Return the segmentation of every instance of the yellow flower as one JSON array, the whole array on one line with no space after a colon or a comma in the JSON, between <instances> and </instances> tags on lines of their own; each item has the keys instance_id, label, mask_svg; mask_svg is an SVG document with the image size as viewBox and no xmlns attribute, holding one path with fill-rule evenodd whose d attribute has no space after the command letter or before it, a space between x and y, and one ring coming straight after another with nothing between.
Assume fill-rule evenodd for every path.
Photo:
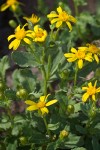
<instances>
[{"instance_id":1,"label":"yellow flower","mask_svg":"<svg viewBox=\"0 0 100 150\"><path fill-rule=\"evenodd\" d=\"M47 32L48 31L44 30L37 25L35 25L34 28L34 30L32 34L33 36L33 41L38 42L44 42L47 36Z\"/></svg>"},{"instance_id":2,"label":"yellow flower","mask_svg":"<svg viewBox=\"0 0 100 150\"><path fill-rule=\"evenodd\" d=\"M12 49L13 47L13 50L16 50L19 46L21 42L22 41L23 41L28 44L31 44L31 41L27 38L32 38L33 36L32 35L32 31L31 30L25 31L24 27L28 24L26 24L21 28L20 29L20 24L15 30L15 34L11 35L8 37L8 41L12 39L12 38L16 38L9 44L9 49Z\"/></svg>"},{"instance_id":3,"label":"yellow flower","mask_svg":"<svg viewBox=\"0 0 100 150\"><path fill-rule=\"evenodd\" d=\"M54 11L47 15L47 16L50 20L52 25L53 24L56 23L56 28L59 28L63 23L64 21L66 23L70 30L71 31L72 30L72 26L70 22L76 23L76 19L72 16L67 13L68 12L63 11L61 7L60 6L57 8L57 12L59 13L57 13Z\"/></svg>"},{"instance_id":4,"label":"yellow flower","mask_svg":"<svg viewBox=\"0 0 100 150\"><path fill-rule=\"evenodd\" d=\"M31 17L22 17L28 22L29 21L33 24L35 24L39 22L40 18L39 18L34 14L33 13Z\"/></svg>"},{"instance_id":5,"label":"yellow flower","mask_svg":"<svg viewBox=\"0 0 100 150\"><path fill-rule=\"evenodd\" d=\"M5 3L2 5L1 6L0 11L4 11L8 8L10 7L11 9L16 10L16 7L21 3L16 0L7 0L6 3Z\"/></svg>"},{"instance_id":6,"label":"yellow flower","mask_svg":"<svg viewBox=\"0 0 100 150\"><path fill-rule=\"evenodd\" d=\"M96 45L92 44L87 44L88 48L88 52L92 53L93 56L97 63L99 63L100 50L100 48L96 47Z\"/></svg>"},{"instance_id":7,"label":"yellow flower","mask_svg":"<svg viewBox=\"0 0 100 150\"><path fill-rule=\"evenodd\" d=\"M77 61L79 69L81 69L83 66L83 60L85 60L91 62L92 62L92 55L89 53L85 53L87 52L83 50L83 47L81 50L81 48L77 50L75 48L71 48L71 52L73 53L65 53L64 55L67 59L68 62L72 62Z\"/></svg>"},{"instance_id":8,"label":"yellow flower","mask_svg":"<svg viewBox=\"0 0 100 150\"><path fill-rule=\"evenodd\" d=\"M86 92L87 93L83 94L82 99L83 102L86 102L89 97L91 96L93 101L97 100L96 99L95 97L96 93L100 92L100 87L98 88L96 88L97 81L95 81L94 86L93 86L91 82L88 83L88 87L82 87L82 90L86 90Z\"/></svg>"},{"instance_id":9,"label":"yellow flower","mask_svg":"<svg viewBox=\"0 0 100 150\"><path fill-rule=\"evenodd\" d=\"M39 103L36 103L30 100L26 100L25 103L31 106L27 107L28 112L29 111L40 110L40 111L42 114L43 115L46 113L50 112L49 111L47 108L47 106L49 106L57 102L57 100L55 99L48 102L46 102L48 97L50 94L46 95L48 96L41 96L38 102Z\"/></svg>"}]
</instances>

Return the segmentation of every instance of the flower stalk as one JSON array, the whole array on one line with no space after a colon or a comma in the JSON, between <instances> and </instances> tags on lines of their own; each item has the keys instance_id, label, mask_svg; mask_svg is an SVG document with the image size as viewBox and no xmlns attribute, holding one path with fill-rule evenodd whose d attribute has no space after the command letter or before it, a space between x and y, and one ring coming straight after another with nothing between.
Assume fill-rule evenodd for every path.
<instances>
[{"instance_id":1,"label":"flower stalk","mask_svg":"<svg viewBox=\"0 0 100 150\"><path fill-rule=\"evenodd\" d=\"M75 70L74 83L74 88L76 86L77 80L78 68L77 62L76 64Z\"/></svg>"},{"instance_id":2,"label":"flower stalk","mask_svg":"<svg viewBox=\"0 0 100 150\"><path fill-rule=\"evenodd\" d=\"M43 115L43 120L48 134L49 136L49 138L51 138L51 134L48 128L48 125L45 117Z\"/></svg>"}]
</instances>

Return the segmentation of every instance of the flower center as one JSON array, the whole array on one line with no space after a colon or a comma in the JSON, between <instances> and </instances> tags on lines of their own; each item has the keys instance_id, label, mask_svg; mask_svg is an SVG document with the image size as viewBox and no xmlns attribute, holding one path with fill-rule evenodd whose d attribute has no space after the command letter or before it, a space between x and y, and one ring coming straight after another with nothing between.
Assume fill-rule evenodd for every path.
<instances>
[{"instance_id":1,"label":"flower center","mask_svg":"<svg viewBox=\"0 0 100 150\"><path fill-rule=\"evenodd\" d=\"M76 57L79 59L84 59L85 57L85 52L81 51L79 51L76 53Z\"/></svg>"},{"instance_id":2,"label":"flower center","mask_svg":"<svg viewBox=\"0 0 100 150\"><path fill-rule=\"evenodd\" d=\"M23 29L21 29L15 33L16 39L21 40L25 37L26 33L27 32Z\"/></svg>"},{"instance_id":3,"label":"flower center","mask_svg":"<svg viewBox=\"0 0 100 150\"><path fill-rule=\"evenodd\" d=\"M62 21L67 21L69 17L65 11L64 11L58 15L59 19Z\"/></svg>"},{"instance_id":4,"label":"flower center","mask_svg":"<svg viewBox=\"0 0 100 150\"><path fill-rule=\"evenodd\" d=\"M41 30L37 29L39 30L35 33L36 37L37 37L41 38L44 34Z\"/></svg>"},{"instance_id":5,"label":"flower center","mask_svg":"<svg viewBox=\"0 0 100 150\"><path fill-rule=\"evenodd\" d=\"M97 53L98 53L99 49L94 45L92 45L89 47L89 51L94 54Z\"/></svg>"},{"instance_id":6,"label":"flower center","mask_svg":"<svg viewBox=\"0 0 100 150\"><path fill-rule=\"evenodd\" d=\"M96 92L96 88L94 87L89 87L87 91L88 94L90 95L94 95Z\"/></svg>"},{"instance_id":7,"label":"flower center","mask_svg":"<svg viewBox=\"0 0 100 150\"><path fill-rule=\"evenodd\" d=\"M45 107L45 102L38 102L37 105L38 108L42 108Z\"/></svg>"},{"instance_id":8,"label":"flower center","mask_svg":"<svg viewBox=\"0 0 100 150\"><path fill-rule=\"evenodd\" d=\"M16 1L17 0L7 0L7 5L9 6L13 5Z\"/></svg>"}]
</instances>

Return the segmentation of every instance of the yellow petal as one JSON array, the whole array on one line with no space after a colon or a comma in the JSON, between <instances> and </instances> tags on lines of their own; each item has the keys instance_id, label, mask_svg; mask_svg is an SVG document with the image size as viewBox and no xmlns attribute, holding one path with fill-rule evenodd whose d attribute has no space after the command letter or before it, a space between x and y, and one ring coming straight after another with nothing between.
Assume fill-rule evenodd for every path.
<instances>
[{"instance_id":1,"label":"yellow petal","mask_svg":"<svg viewBox=\"0 0 100 150\"><path fill-rule=\"evenodd\" d=\"M39 26L37 25L34 26L34 31L37 32L38 32L38 30Z\"/></svg>"},{"instance_id":2,"label":"yellow petal","mask_svg":"<svg viewBox=\"0 0 100 150\"><path fill-rule=\"evenodd\" d=\"M77 58L74 57L72 58L67 59L68 62L72 62L76 61Z\"/></svg>"},{"instance_id":3,"label":"yellow petal","mask_svg":"<svg viewBox=\"0 0 100 150\"><path fill-rule=\"evenodd\" d=\"M90 62L92 62L92 56L89 54L88 53L85 57L85 61L86 60Z\"/></svg>"},{"instance_id":4,"label":"yellow petal","mask_svg":"<svg viewBox=\"0 0 100 150\"><path fill-rule=\"evenodd\" d=\"M74 57L75 55L76 54L69 53L65 53L64 56L68 58L70 57Z\"/></svg>"},{"instance_id":5,"label":"yellow petal","mask_svg":"<svg viewBox=\"0 0 100 150\"><path fill-rule=\"evenodd\" d=\"M0 9L0 11L4 11L10 6L8 5L6 3L2 5Z\"/></svg>"},{"instance_id":6,"label":"yellow petal","mask_svg":"<svg viewBox=\"0 0 100 150\"><path fill-rule=\"evenodd\" d=\"M28 44L31 44L31 41L27 38L22 39Z\"/></svg>"},{"instance_id":7,"label":"yellow petal","mask_svg":"<svg viewBox=\"0 0 100 150\"><path fill-rule=\"evenodd\" d=\"M67 21L66 23L68 26L70 30L69 31L73 30L72 29L72 26L70 22Z\"/></svg>"},{"instance_id":8,"label":"yellow petal","mask_svg":"<svg viewBox=\"0 0 100 150\"><path fill-rule=\"evenodd\" d=\"M44 107L40 109L42 113L43 116L44 114L49 112L47 108L45 107Z\"/></svg>"},{"instance_id":9,"label":"yellow petal","mask_svg":"<svg viewBox=\"0 0 100 150\"><path fill-rule=\"evenodd\" d=\"M37 110L38 109L37 105L33 105L26 108L28 109L26 110L30 111Z\"/></svg>"},{"instance_id":10,"label":"yellow petal","mask_svg":"<svg viewBox=\"0 0 100 150\"><path fill-rule=\"evenodd\" d=\"M97 83L97 79L94 84L94 87L96 87Z\"/></svg>"},{"instance_id":11,"label":"yellow petal","mask_svg":"<svg viewBox=\"0 0 100 150\"><path fill-rule=\"evenodd\" d=\"M97 55L95 54L94 53L94 57L97 63L99 63L99 59Z\"/></svg>"},{"instance_id":12,"label":"yellow petal","mask_svg":"<svg viewBox=\"0 0 100 150\"><path fill-rule=\"evenodd\" d=\"M52 24L58 21L59 19L60 18L55 18L51 20L51 24Z\"/></svg>"},{"instance_id":13,"label":"yellow petal","mask_svg":"<svg viewBox=\"0 0 100 150\"><path fill-rule=\"evenodd\" d=\"M89 82L88 85L89 87L93 87L91 82Z\"/></svg>"},{"instance_id":14,"label":"yellow petal","mask_svg":"<svg viewBox=\"0 0 100 150\"><path fill-rule=\"evenodd\" d=\"M83 66L83 61L84 60L80 59L78 61L78 67L81 69Z\"/></svg>"},{"instance_id":15,"label":"yellow petal","mask_svg":"<svg viewBox=\"0 0 100 150\"><path fill-rule=\"evenodd\" d=\"M100 87L96 89L96 93L100 92Z\"/></svg>"},{"instance_id":16,"label":"yellow petal","mask_svg":"<svg viewBox=\"0 0 100 150\"><path fill-rule=\"evenodd\" d=\"M29 105L35 105L36 103L30 100L26 100L25 103Z\"/></svg>"},{"instance_id":17,"label":"yellow petal","mask_svg":"<svg viewBox=\"0 0 100 150\"><path fill-rule=\"evenodd\" d=\"M82 87L82 90L87 90L89 88L87 87Z\"/></svg>"},{"instance_id":18,"label":"yellow petal","mask_svg":"<svg viewBox=\"0 0 100 150\"><path fill-rule=\"evenodd\" d=\"M46 98L46 96L40 96L40 100L38 101L44 102Z\"/></svg>"},{"instance_id":19,"label":"yellow petal","mask_svg":"<svg viewBox=\"0 0 100 150\"><path fill-rule=\"evenodd\" d=\"M86 47L78 47L79 50L85 51L89 48Z\"/></svg>"},{"instance_id":20,"label":"yellow petal","mask_svg":"<svg viewBox=\"0 0 100 150\"><path fill-rule=\"evenodd\" d=\"M18 28L15 29L15 32L19 31L20 29L20 25L16 27Z\"/></svg>"},{"instance_id":21,"label":"yellow petal","mask_svg":"<svg viewBox=\"0 0 100 150\"><path fill-rule=\"evenodd\" d=\"M77 50L75 48L71 48L71 52L76 53L77 53Z\"/></svg>"},{"instance_id":22,"label":"yellow petal","mask_svg":"<svg viewBox=\"0 0 100 150\"><path fill-rule=\"evenodd\" d=\"M56 28L58 28L62 25L62 21L58 21L56 24Z\"/></svg>"},{"instance_id":23,"label":"yellow petal","mask_svg":"<svg viewBox=\"0 0 100 150\"><path fill-rule=\"evenodd\" d=\"M58 16L55 11L55 13L53 13L52 12L46 16L49 18L57 17Z\"/></svg>"},{"instance_id":24,"label":"yellow petal","mask_svg":"<svg viewBox=\"0 0 100 150\"><path fill-rule=\"evenodd\" d=\"M8 41L15 37L15 35L10 35L9 37L8 35L8 39L7 37Z\"/></svg>"},{"instance_id":25,"label":"yellow petal","mask_svg":"<svg viewBox=\"0 0 100 150\"><path fill-rule=\"evenodd\" d=\"M26 34L26 38L27 37L33 38L33 35L31 34Z\"/></svg>"},{"instance_id":26,"label":"yellow petal","mask_svg":"<svg viewBox=\"0 0 100 150\"><path fill-rule=\"evenodd\" d=\"M13 50L16 50L18 47L20 43L20 40L15 39L15 40L10 43L9 45L9 49L13 48Z\"/></svg>"},{"instance_id":27,"label":"yellow petal","mask_svg":"<svg viewBox=\"0 0 100 150\"><path fill-rule=\"evenodd\" d=\"M48 96L41 96L39 101L43 102L46 101L46 100L50 94L46 95Z\"/></svg>"},{"instance_id":28,"label":"yellow petal","mask_svg":"<svg viewBox=\"0 0 100 150\"><path fill-rule=\"evenodd\" d=\"M16 50L19 46L21 41L16 39L16 42L13 47L13 50Z\"/></svg>"},{"instance_id":29,"label":"yellow petal","mask_svg":"<svg viewBox=\"0 0 100 150\"><path fill-rule=\"evenodd\" d=\"M87 94L86 92L82 97L82 101L85 102L86 102L89 96L88 92Z\"/></svg>"},{"instance_id":30,"label":"yellow petal","mask_svg":"<svg viewBox=\"0 0 100 150\"><path fill-rule=\"evenodd\" d=\"M92 100L95 101L96 99L95 100L95 95L92 95Z\"/></svg>"},{"instance_id":31,"label":"yellow petal","mask_svg":"<svg viewBox=\"0 0 100 150\"><path fill-rule=\"evenodd\" d=\"M74 16L69 15L69 21L74 22L72 23L76 23L77 20L73 17Z\"/></svg>"},{"instance_id":32,"label":"yellow petal","mask_svg":"<svg viewBox=\"0 0 100 150\"><path fill-rule=\"evenodd\" d=\"M62 13L62 8L59 6L57 9L57 11L59 14Z\"/></svg>"},{"instance_id":33,"label":"yellow petal","mask_svg":"<svg viewBox=\"0 0 100 150\"><path fill-rule=\"evenodd\" d=\"M53 99L55 100L52 100L46 103L46 106L49 106L57 102L59 100Z\"/></svg>"}]
</instances>

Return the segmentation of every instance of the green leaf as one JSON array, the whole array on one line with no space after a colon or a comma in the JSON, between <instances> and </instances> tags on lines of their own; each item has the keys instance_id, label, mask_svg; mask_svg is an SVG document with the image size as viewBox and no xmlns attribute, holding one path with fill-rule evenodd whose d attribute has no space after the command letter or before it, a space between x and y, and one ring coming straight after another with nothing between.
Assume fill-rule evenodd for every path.
<instances>
[{"instance_id":1,"label":"green leaf","mask_svg":"<svg viewBox=\"0 0 100 150\"><path fill-rule=\"evenodd\" d=\"M30 142L38 144L44 144L48 141L48 137L47 139L44 134L41 134L41 133L34 130L32 135L30 139Z\"/></svg>"},{"instance_id":2,"label":"green leaf","mask_svg":"<svg viewBox=\"0 0 100 150\"><path fill-rule=\"evenodd\" d=\"M20 130L21 127L18 125L17 125L13 127L11 135L12 134L13 136L17 136L19 134Z\"/></svg>"},{"instance_id":3,"label":"green leaf","mask_svg":"<svg viewBox=\"0 0 100 150\"><path fill-rule=\"evenodd\" d=\"M100 150L100 146L99 139L98 140L95 136L93 137L92 138L92 142L93 150Z\"/></svg>"},{"instance_id":4,"label":"green leaf","mask_svg":"<svg viewBox=\"0 0 100 150\"><path fill-rule=\"evenodd\" d=\"M26 89L27 89L27 91L31 92L35 90L36 86L36 77L33 75L31 70L27 69L19 69L21 70L16 69L13 74L12 76L14 85L16 87L21 86Z\"/></svg>"},{"instance_id":5,"label":"green leaf","mask_svg":"<svg viewBox=\"0 0 100 150\"><path fill-rule=\"evenodd\" d=\"M15 140L14 143L9 143L6 149L7 150L17 150L17 140Z\"/></svg>"},{"instance_id":6,"label":"green leaf","mask_svg":"<svg viewBox=\"0 0 100 150\"><path fill-rule=\"evenodd\" d=\"M0 64L0 74L3 79L5 78L5 74L7 69L11 66L9 64L9 60L8 56L5 56L1 59Z\"/></svg>"},{"instance_id":7,"label":"green leaf","mask_svg":"<svg viewBox=\"0 0 100 150\"><path fill-rule=\"evenodd\" d=\"M11 100L14 99L12 100L16 99L16 92L11 89L6 89L5 92L5 96L9 99Z\"/></svg>"},{"instance_id":8,"label":"green leaf","mask_svg":"<svg viewBox=\"0 0 100 150\"><path fill-rule=\"evenodd\" d=\"M59 122L55 124L48 124L48 129L51 130L55 130L59 128L60 124Z\"/></svg>"},{"instance_id":9,"label":"green leaf","mask_svg":"<svg viewBox=\"0 0 100 150\"><path fill-rule=\"evenodd\" d=\"M11 126L11 122L6 122L8 123L0 123L0 128L5 130L10 128Z\"/></svg>"},{"instance_id":10,"label":"green leaf","mask_svg":"<svg viewBox=\"0 0 100 150\"><path fill-rule=\"evenodd\" d=\"M57 145L56 142L52 142L48 144L46 150L56 150L57 149Z\"/></svg>"},{"instance_id":11,"label":"green leaf","mask_svg":"<svg viewBox=\"0 0 100 150\"><path fill-rule=\"evenodd\" d=\"M25 121L25 120L22 116L18 115L17 114L14 118L14 123L16 124L20 123L24 123Z\"/></svg>"},{"instance_id":12,"label":"green leaf","mask_svg":"<svg viewBox=\"0 0 100 150\"><path fill-rule=\"evenodd\" d=\"M83 138L82 137L71 134L68 136L68 141L65 141L64 146L67 148L73 148L81 146L84 144Z\"/></svg>"},{"instance_id":13,"label":"green leaf","mask_svg":"<svg viewBox=\"0 0 100 150\"><path fill-rule=\"evenodd\" d=\"M39 65L36 61L34 57L35 56L28 52L19 52L17 51L12 53L12 57L15 63L22 67L27 67L32 66L30 67L35 67Z\"/></svg>"},{"instance_id":14,"label":"green leaf","mask_svg":"<svg viewBox=\"0 0 100 150\"><path fill-rule=\"evenodd\" d=\"M85 150L87 149L83 147L80 147L72 149L73 150Z\"/></svg>"},{"instance_id":15,"label":"green leaf","mask_svg":"<svg viewBox=\"0 0 100 150\"><path fill-rule=\"evenodd\" d=\"M86 129L79 125L77 125L75 126L77 131L82 134L86 134Z\"/></svg>"},{"instance_id":16,"label":"green leaf","mask_svg":"<svg viewBox=\"0 0 100 150\"><path fill-rule=\"evenodd\" d=\"M58 65L62 63L63 61L64 63L65 57L64 59L64 55L62 51L59 51L56 56L54 60L53 61L53 65L51 69L51 76L54 74L58 67Z\"/></svg>"}]
</instances>

